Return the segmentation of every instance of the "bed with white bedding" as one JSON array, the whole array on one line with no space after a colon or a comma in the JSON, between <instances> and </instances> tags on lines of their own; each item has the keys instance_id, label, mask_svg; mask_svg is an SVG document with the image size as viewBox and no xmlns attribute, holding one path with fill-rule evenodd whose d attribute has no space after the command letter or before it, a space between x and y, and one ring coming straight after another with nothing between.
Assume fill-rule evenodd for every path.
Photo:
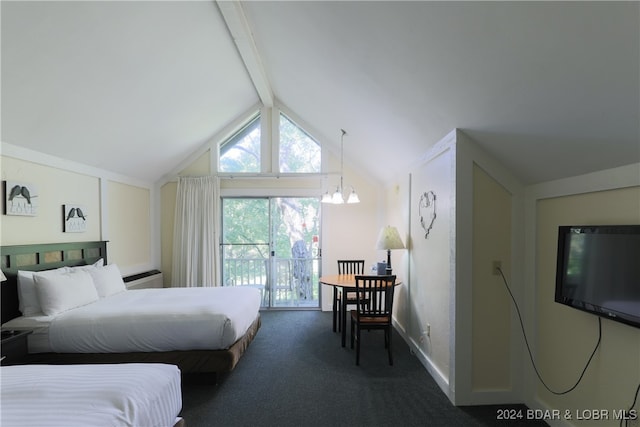
<instances>
[{"instance_id":1,"label":"bed with white bedding","mask_svg":"<svg viewBox=\"0 0 640 427\"><path fill-rule=\"evenodd\" d=\"M34 365L2 366L0 370L2 380L0 384L0 425L16 427L40 427L133 426L163 427L185 425L179 416L182 406L180 370L175 366L166 364L94 364L90 365Z\"/></svg>"},{"instance_id":2,"label":"bed with white bedding","mask_svg":"<svg viewBox=\"0 0 640 427\"><path fill-rule=\"evenodd\" d=\"M40 340L37 346L29 346L30 352L85 353L161 352L179 350L226 350L243 336L254 321L260 305L260 291L252 288L221 287L217 288L178 288L127 290L82 306L52 315L21 316L3 324L3 329L18 330L33 330Z\"/></svg>"},{"instance_id":3,"label":"bed with white bedding","mask_svg":"<svg viewBox=\"0 0 640 427\"><path fill-rule=\"evenodd\" d=\"M68 256L69 244L33 245L1 248L2 268L9 281L2 286L2 330L33 330L28 339L29 363L66 364L144 362L177 364L183 373L200 372L215 373L228 372L234 368L260 327L260 294L258 289L239 287L198 288L174 288L127 290L117 266L106 263L106 242L84 242L82 246L97 245L98 251L80 250L81 257L77 259ZM18 255L36 251L36 264L18 263ZM58 262L41 262L52 257L46 255L61 252Z\"/></svg>"}]
</instances>

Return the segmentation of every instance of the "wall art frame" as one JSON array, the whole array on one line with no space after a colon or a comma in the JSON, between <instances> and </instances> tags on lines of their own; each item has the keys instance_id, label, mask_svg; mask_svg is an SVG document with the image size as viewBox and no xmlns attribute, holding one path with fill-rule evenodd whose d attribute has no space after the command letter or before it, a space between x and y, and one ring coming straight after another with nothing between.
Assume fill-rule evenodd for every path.
<instances>
[{"instance_id":1,"label":"wall art frame","mask_svg":"<svg viewBox=\"0 0 640 427\"><path fill-rule=\"evenodd\" d=\"M84 205L72 204L63 204L63 232L68 233L78 233L85 232L87 228L87 210Z\"/></svg>"},{"instance_id":2,"label":"wall art frame","mask_svg":"<svg viewBox=\"0 0 640 427\"><path fill-rule=\"evenodd\" d=\"M6 180L4 184L5 203L4 210L5 215L22 216L37 216L38 212L38 189L34 184L20 181Z\"/></svg>"}]
</instances>

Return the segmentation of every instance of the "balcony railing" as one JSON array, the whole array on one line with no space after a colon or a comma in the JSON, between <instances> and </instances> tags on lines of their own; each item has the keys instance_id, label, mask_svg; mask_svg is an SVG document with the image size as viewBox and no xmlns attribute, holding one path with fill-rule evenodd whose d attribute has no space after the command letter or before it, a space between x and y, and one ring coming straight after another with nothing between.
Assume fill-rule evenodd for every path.
<instances>
[{"instance_id":1,"label":"balcony railing","mask_svg":"<svg viewBox=\"0 0 640 427\"><path fill-rule=\"evenodd\" d=\"M319 289L318 282L319 260L315 258L278 258L268 259L224 258L223 263L223 286L247 286L256 287L262 291L262 307L319 307ZM270 262L274 263L273 274L271 273Z\"/></svg>"}]
</instances>

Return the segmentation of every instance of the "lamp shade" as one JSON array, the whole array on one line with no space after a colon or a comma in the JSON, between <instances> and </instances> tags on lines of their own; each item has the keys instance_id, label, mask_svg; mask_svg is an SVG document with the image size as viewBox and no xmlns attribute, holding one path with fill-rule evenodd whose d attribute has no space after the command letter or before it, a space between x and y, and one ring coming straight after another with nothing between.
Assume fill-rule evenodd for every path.
<instances>
[{"instance_id":1,"label":"lamp shade","mask_svg":"<svg viewBox=\"0 0 640 427\"><path fill-rule=\"evenodd\" d=\"M7 279L3 272L2 271L1 269L0 272L0 282L6 281Z\"/></svg>"},{"instance_id":2,"label":"lamp shade","mask_svg":"<svg viewBox=\"0 0 640 427\"><path fill-rule=\"evenodd\" d=\"M359 203L360 201L358 196L352 186L351 192L349 195L347 202L348 203L352 204L355 203Z\"/></svg>"},{"instance_id":3,"label":"lamp shade","mask_svg":"<svg viewBox=\"0 0 640 427\"><path fill-rule=\"evenodd\" d=\"M382 250L405 249L404 245L396 228L392 226L387 226L382 228L379 234L377 242L376 249Z\"/></svg>"},{"instance_id":4,"label":"lamp shade","mask_svg":"<svg viewBox=\"0 0 640 427\"><path fill-rule=\"evenodd\" d=\"M334 193L333 192L331 203L336 204L342 204L344 203L344 199L339 187L338 187Z\"/></svg>"}]
</instances>

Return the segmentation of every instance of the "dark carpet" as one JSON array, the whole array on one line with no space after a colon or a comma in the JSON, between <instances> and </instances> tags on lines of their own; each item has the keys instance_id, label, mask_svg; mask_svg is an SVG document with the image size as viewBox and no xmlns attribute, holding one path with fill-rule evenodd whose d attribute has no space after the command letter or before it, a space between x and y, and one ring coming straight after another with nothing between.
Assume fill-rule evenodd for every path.
<instances>
[{"instance_id":1,"label":"dark carpet","mask_svg":"<svg viewBox=\"0 0 640 427\"><path fill-rule=\"evenodd\" d=\"M340 346L340 334L332 332L331 313L316 311L262 311L262 327L234 371L220 378L216 385L200 384L193 378L186 377L183 386L183 415L188 427L325 426L546 426L545 422L528 420L505 421L496 419L499 412L505 409L527 410L521 406L505 405L501 406L457 407L453 406L399 335L394 332L393 341L394 366L389 366L382 331L363 332L360 367L355 365L355 350L350 350L348 334L346 348Z\"/></svg>"}]
</instances>

